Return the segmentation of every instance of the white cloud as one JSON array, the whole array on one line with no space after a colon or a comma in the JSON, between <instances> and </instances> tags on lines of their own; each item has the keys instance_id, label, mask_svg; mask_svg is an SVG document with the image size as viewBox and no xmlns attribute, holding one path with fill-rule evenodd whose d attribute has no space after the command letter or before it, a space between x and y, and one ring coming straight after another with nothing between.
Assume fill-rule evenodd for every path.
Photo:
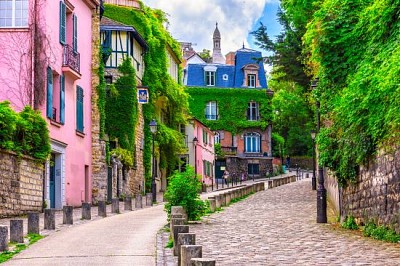
<instances>
[{"instance_id":1,"label":"white cloud","mask_svg":"<svg viewBox=\"0 0 400 266\"><path fill-rule=\"evenodd\" d=\"M169 14L168 18L170 23L169 30L174 38L180 41L195 43L194 49L200 52L203 48L212 50L212 35L214 31L216 22L218 22L218 27L221 34L221 45L222 53L225 54L231 51L235 51L241 47L243 43L248 48L247 37L257 19L261 17L265 4L278 0L181 0L142 0L144 4L154 8L160 9Z\"/></svg>"}]
</instances>

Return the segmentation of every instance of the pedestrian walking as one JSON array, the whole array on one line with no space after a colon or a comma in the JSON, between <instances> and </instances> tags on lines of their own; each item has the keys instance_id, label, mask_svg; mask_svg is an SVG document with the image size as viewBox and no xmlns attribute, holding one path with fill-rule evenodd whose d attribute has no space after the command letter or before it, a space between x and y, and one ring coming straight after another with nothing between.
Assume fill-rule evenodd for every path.
<instances>
[{"instance_id":1,"label":"pedestrian walking","mask_svg":"<svg viewBox=\"0 0 400 266\"><path fill-rule=\"evenodd\" d=\"M225 184L228 185L227 179L229 178L229 172L226 170L224 170L223 176Z\"/></svg>"}]
</instances>

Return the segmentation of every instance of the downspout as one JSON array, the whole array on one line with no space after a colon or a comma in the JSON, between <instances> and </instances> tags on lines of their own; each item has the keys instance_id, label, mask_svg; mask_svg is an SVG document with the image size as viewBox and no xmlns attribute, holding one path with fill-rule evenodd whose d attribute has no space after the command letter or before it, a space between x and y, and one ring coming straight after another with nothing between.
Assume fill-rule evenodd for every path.
<instances>
[{"instance_id":1,"label":"downspout","mask_svg":"<svg viewBox=\"0 0 400 266\"><path fill-rule=\"evenodd\" d=\"M37 19L36 15L37 11L37 0L33 0L32 24L31 37L31 70L32 68L31 75L31 105L35 110L39 109L35 102L35 93L36 95L35 86L35 78L36 66L35 68L36 51L35 38L37 30Z\"/></svg>"}]
</instances>

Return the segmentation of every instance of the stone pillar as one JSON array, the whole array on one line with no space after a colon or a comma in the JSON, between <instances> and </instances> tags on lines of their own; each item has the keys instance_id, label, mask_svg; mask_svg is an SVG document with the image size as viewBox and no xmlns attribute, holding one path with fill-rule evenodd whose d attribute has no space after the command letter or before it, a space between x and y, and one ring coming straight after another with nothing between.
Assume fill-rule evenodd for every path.
<instances>
[{"instance_id":1,"label":"stone pillar","mask_svg":"<svg viewBox=\"0 0 400 266\"><path fill-rule=\"evenodd\" d=\"M120 213L119 208L119 199L117 198L113 198L112 201L111 212L114 213Z\"/></svg>"},{"instance_id":2,"label":"stone pillar","mask_svg":"<svg viewBox=\"0 0 400 266\"><path fill-rule=\"evenodd\" d=\"M176 225L184 225L185 221L185 219L183 218L171 218L170 221L170 234L172 239L173 237L173 227Z\"/></svg>"},{"instance_id":3,"label":"stone pillar","mask_svg":"<svg viewBox=\"0 0 400 266\"><path fill-rule=\"evenodd\" d=\"M220 195L216 195L215 198L216 205L216 209L222 208L221 207L221 200Z\"/></svg>"},{"instance_id":4,"label":"stone pillar","mask_svg":"<svg viewBox=\"0 0 400 266\"><path fill-rule=\"evenodd\" d=\"M152 193L146 193L146 206L151 206L153 205L152 198Z\"/></svg>"},{"instance_id":5,"label":"stone pillar","mask_svg":"<svg viewBox=\"0 0 400 266\"><path fill-rule=\"evenodd\" d=\"M215 259L205 258L192 258L191 261L191 265L194 266L214 266L216 265L216 261Z\"/></svg>"},{"instance_id":6,"label":"stone pillar","mask_svg":"<svg viewBox=\"0 0 400 266\"><path fill-rule=\"evenodd\" d=\"M173 228L173 234L174 252L173 251L175 257L176 256L178 255L176 249L175 251L175 247L177 244L177 240L179 232L180 233L189 233L189 226L187 225L174 225Z\"/></svg>"},{"instance_id":7,"label":"stone pillar","mask_svg":"<svg viewBox=\"0 0 400 266\"><path fill-rule=\"evenodd\" d=\"M132 197L128 196L127 196L124 201L124 207L125 211L132 211Z\"/></svg>"},{"instance_id":8,"label":"stone pillar","mask_svg":"<svg viewBox=\"0 0 400 266\"><path fill-rule=\"evenodd\" d=\"M226 206L227 205L226 202L226 197L224 193L223 193L219 195L221 200L221 206Z\"/></svg>"},{"instance_id":9,"label":"stone pillar","mask_svg":"<svg viewBox=\"0 0 400 266\"><path fill-rule=\"evenodd\" d=\"M105 201L98 201L98 216L102 217L106 217L107 216L106 205Z\"/></svg>"},{"instance_id":10,"label":"stone pillar","mask_svg":"<svg viewBox=\"0 0 400 266\"><path fill-rule=\"evenodd\" d=\"M209 198L210 208L210 210L212 213L216 211L216 199L214 198Z\"/></svg>"},{"instance_id":11,"label":"stone pillar","mask_svg":"<svg viewBox=\"0 0 400 266\"><path fill-rule=\"evenodd\" d=\"M24 242L23 231L23 220L20 219L16 220L12 220L14 219L10 220L10 242L22 243Z\"/></svg>"},{"instance_id":12,"label":"stone pillar","mask_svg":"<svg viewBox=\"0 0 400 266\"><path fill-rule=\"evenodd\" d=\"M184 245L195 245L196 243L195 244L196 235L193 233L179 233L178 236L176 245L174 245L174 253L177 252L178 260L178 266L180 265L181 261L181 246Z\"/></svg>"},{"instance_id":13,"label":"stone pillar","mask_svg":"<svg viewBox=\"0 0 400 266\"><path fill-rule=\"evenodd\" d=\"M200 245L182 245L181 248L181 266L191 266L191 259L194 258L201 258L202 256L202 246Z\"/></svg>"},{"instance_id":14,"label":"stone pillar","mask_svg":"<svg viewBox=\"0 0 400 266\"><path fill-rule=\"evenodd\" d=\"M180 214L181 214L184 219L185 217L185 223L187 223L187 216L186 212L182 206L172 206L171 209L171 215Z\"/></svg>"},{"instance_id":15,"label":"stone pillar","mask_svg":"<svg viewBox=\"0 0 400 266\"><path fill-rule=\"evenodd\" d=\"M39 234L40 230L39 229L39 213L28 213L28 234Z\"/></svg>"},{"instance_id":16,"label":"stone pillar","mask_svg":"<svg viewBox=\"0 0 400 266\"><path fill-rule=\"evenodd\" d=\"M231 192L226 192L225 194L226 206L229 206L231 201Z\"/></svg>"},{"instance_id":17,"label":"stone pillar","mask_svg":"<svg viewBox=\"0 0 400 266\"><path fill-rule=\"evenodd\" d=\"M63 206L63 224L73 224L73 206Z\"/></svg>"},{"instance_id":18,"label":"stone pillar","mask_svg":"<svg viewBox=\"0 0 400 266\"><path fill-rule=\"evenodd\" d=\"M85 220L91 220L91 204L89 203L84 203L86 202L82 203L82 219Z\"/></svg>"},{"instance_id":19,"label":"stone pillar","mask_svg":"<svg viewBox=\"0 0 400 266\"><path fill-rule=\"evenodd\" d=\"M44 229L51 230L55 230L55 209L45 209L44 212Z\"/></svg>"},{"instance_id":20,"label":"stone pillar","mask_svg":"<svg viewBox=\"0 0 400 266\"><path fill-rule=\"evenodd\" d=\"M9 250L8 249L8 227L6 226L0 225L0 252Z\"/></svg>"},{"instance_id":21,"label":"stone pillar","mask_svg":"<svg viewBox=\"0 0 400 266\"><path fill-rule=\"evenodd\" d=\"M141 208L143 208L142 201L142 194L141 196L140 194L136 196L135 203L135 207L136 209Z\"/></svg>"}]
</instances>

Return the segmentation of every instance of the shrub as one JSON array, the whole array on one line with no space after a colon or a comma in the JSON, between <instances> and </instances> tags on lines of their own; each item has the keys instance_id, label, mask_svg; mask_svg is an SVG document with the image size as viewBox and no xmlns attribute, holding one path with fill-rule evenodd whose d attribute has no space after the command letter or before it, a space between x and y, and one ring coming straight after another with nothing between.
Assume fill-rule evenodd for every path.
<instances>
[{"instance_id":1,"label":"shrub","mask_svg":"<svg viewBox=\"0 0 400 266\"><path fill-rule=\"evenodd\" d=\"M170 217L172 206L182 206L185 210L188 216L188 220L199 220L205 211L205 203L201 200L197 191L201 191L201 183L195 175L193 167L188 165L185 172L179 172L175 171L173 175L169 178L170 182L166 192L164 196L167 201L165 209Z\"/></svg>"},{"instance_id":2,"label":"shrub","mask_svg":"<svg viewBox=\"0 0 400 266\"><path fill-rule=\"evenodd\" d=\"M14 148L13 137L15 133L16 127L17 114L14 112L10 106L10 102L6 101L2 102L0 102L0 148L11 150Z\"/></svg>"},{"instance_id":3,"label":"shrub","mask_svg":"<svg viewBox=\"0 0 400 266\"><path fill-rule=\"evenodd\" d=\"M345 220L345 221L340 225L344 228L352 230L357 230L359 228L353 216L347 216Z\"/></svg>"}]
</instances>

